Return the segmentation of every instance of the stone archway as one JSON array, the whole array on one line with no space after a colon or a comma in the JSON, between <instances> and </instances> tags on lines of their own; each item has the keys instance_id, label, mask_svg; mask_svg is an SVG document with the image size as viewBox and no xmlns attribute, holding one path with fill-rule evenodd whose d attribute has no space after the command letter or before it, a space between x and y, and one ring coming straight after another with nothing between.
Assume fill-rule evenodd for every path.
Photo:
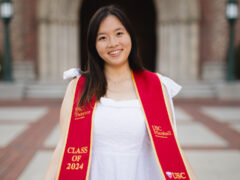
<instances>
[{"instance_id":1,"label":"stone archway","mask_svg":"<svg viewBox=\"0 0 240 180\"><path fill-rule=\"evenodd\" d=\"M157 33L157 51L156 71L178 80L196 80L198 77L198 70L199 66L198 62L199 56L199 9L198 0L154 0L156 9L157 19L156 31ZM46 0L39 0L39 10L38 14L39 22L39 77L43 80L54 80L62 78L62 72L69 68L79 66L79 31L79 21L78 13L82 0L73 0L69 1L65 0L54 0L50 1Z\"/></svg>"},{"instance_id":2,"label":"stone archway","mask_svg":"<svg viewBox=\"0 0 240 180\"><path fill-rule=\"evenodd\" d=\"M81 27L79 27L79 13L80 5L82 5L82 0L73 0L69 1L65 0L55 0L51 1L45 0L39 0L39 13L38 11L39 26L39 76L41 80L56 80L61 79L63 71L69 68L74 67L79 67L79 60L81 55L79 50L80 50L79 32L78 32ZM151 50L154 49L153 58L152 62L148 62L150 69L154 69L155 63L155 42ZM106 0L106 3L112 2ZM145 39L145 44L147 41Z\"/></svg>"}]
</instances>

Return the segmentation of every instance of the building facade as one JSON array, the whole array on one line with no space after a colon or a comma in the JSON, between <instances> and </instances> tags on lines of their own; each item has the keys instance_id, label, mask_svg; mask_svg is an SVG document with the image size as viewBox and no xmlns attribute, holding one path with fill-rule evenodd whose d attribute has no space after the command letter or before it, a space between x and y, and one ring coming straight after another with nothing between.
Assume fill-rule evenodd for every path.
<instances>
[{"instance_id":1,"label":"building facade","mask_svg":"<svg viewBox=\"0 0 240 180\"><path fill-rule=\"evenodd\" d=\"M132 23L140 45L140 53L147 68L153 71L159 72L176 80L183 81L196 81L200 80L213 81L225 81L226 57L228 48L229 34L229 26L225 16L226 0L154 0L144 1L124 0L120 1L112 0L99 1L95 0L34 0L13 0L14 10L14 15L11 25L11 39L13 63L13 73L15 81L60 81L62 78L62 73L69 68L76 67L86 68L86 52L85 41L88 23L90 18L94 11L103 5L110 4L117 4L125 10ZM240 16L235 27L235 47L240 46ZM3 25L1 22L0 27L0 55L4 54L3 43ZM238 4L240 7L240 0Z\"/></svg>"}]
</instances>

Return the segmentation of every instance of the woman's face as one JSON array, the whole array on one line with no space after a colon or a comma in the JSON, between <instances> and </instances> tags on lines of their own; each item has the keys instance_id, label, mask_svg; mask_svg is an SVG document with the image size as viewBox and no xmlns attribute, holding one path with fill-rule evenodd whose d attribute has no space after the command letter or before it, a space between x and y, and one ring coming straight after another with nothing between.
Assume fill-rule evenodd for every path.
<instances>
[{"instance_id":1,"label":"woman's face","mask_svg":"<svg viewBox=\"0 0 240 180\"><path fill-rule=\"evenodd\" d=\"M128 57L130 53L132 45L131 42L131 38L129 34L125 28L117 17L113 15L109 15L101 22L96 39L96 48L99 55L105 62L105 66L121 66L127 63L128 63Z\"/></svg>"}]
</instances>

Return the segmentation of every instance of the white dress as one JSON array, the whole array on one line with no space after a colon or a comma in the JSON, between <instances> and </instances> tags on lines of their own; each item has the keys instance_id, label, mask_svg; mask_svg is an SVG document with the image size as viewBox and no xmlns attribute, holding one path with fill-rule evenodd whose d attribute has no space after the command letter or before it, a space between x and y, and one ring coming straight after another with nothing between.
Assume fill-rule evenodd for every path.
<instances>
[{"instance_id":1,"label":"white dress","mask_svg":"<svg viewBox=\"0 0 240 180\"><path fill-rule=\"evenodd\" d=\"M98 103L96 108L93 120L93 144L91 166L89 180L161 180L162 178L157 162L155 158L146 127L143 113L141 109L140 104L137 99L131 100L124 100L118 101L108 98L102 97ZM169 78L159 75L162 81L167 90L173 113L173 119L174 129L176 132L176 125L172 99L176 94L180 91L181 87ZM73 74L69 77L77 75L72 73Z\"/></svg>"}]
</instances>

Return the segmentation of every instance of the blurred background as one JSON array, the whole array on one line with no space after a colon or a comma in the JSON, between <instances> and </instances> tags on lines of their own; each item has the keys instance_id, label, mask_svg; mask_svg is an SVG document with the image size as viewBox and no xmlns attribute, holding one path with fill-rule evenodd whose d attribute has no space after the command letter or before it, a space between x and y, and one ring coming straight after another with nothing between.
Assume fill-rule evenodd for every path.
<instances>
[{"instance_id":1,"label":"blurred background","mask_svg":"<svg viewBox=\"0 0 240 180\"><path fill-rule=\"evenodd\" d=\"M240 0L120 0L70 0L0 0L1 4L0 41L0 179L21 179L26 180L43 179L51 155L57 142L59 134L58 122L60 105L68 82L62 80L63 72L69 69L78 67L85 71L87 58L86 49L86 37L89 20L98 7L109 4L117 4L125 11L132 23L140 48L140 53L145 65L149 70L158 72L171 78L184 87L175 100L179 140L199 179L240 179L240 39Z\"/></svg>"}]
</instances>

